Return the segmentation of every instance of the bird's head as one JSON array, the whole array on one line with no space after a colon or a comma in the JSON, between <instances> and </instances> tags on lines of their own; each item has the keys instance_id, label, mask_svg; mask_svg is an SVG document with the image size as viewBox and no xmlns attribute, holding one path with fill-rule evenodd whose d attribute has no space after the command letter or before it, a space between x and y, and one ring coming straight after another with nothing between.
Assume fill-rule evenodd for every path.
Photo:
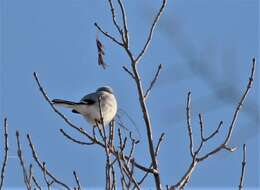
<instances>
[{"instance_id":1,"label":"bird's head","mask_svg":"<svg viewBox=\"0 0 260 190\"><path fill-rule=\"evenodd\" d=\"M112 89L110 86L104 86L99 88L95 91L98 92L103 91L113 94L113 90Z\"/></svg>"}]
</instances>

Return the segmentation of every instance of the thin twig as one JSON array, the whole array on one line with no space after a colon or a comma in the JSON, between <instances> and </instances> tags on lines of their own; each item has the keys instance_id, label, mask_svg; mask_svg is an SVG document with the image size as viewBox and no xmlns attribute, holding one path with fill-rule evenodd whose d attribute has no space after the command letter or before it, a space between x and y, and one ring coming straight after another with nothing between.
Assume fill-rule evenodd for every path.
<instances>
[{"instance_id":1,"label":"thin twig","mask_svg":"<svg viewBox=\"0 0 260 190\"><path fill-rule=\"evenodd\" d=\"M195 156L194 155L193 148L193 137L191 123L191 92L188 92L187 100L186 109L186 118L188 130L189 136L189 141L190 143L189 148L191 157Z\"/></svg>"},{"instance_id":2,"label":"thin twig","mask_svg":"<svg viewBox=\"0 0 260 190\"><path fill-rule=\"evenodd\" d=\"M43 172L44 180L47 185L48 190L51 190L51 186L53 183L53 181L49 182L48 178L47 180L46 168L46 164L47 163L43 162Z\"/></svg>"},{"instance_id":3,"label":"thin twig","mask_svg":"<svg viewBox=\"0 0 260 190\"><path fill-rule=\"evenodd\" d=\"M0 190L2 189L4 181L5 173L5 169L7 165L8 159L8 149L9 151L8 142L8 129L7 118L4 118L4 126L3 124L4 132L4 156L2 164L1 173L0 186Z\"/></svg>"},{"instance_id":4,"label":"thin twig","mask_svg":"<svg viewBox=\"0 0 260 190\"><path fill-rule=\"evenodd\" d=\"M124 37L123 32L118 23L117 22L116 17L115 10L112 0L108 0L111 11L112 17L113 22L118 31L121 36L121 37L124 42Z\"/></svg>"},{"instance_id":5,"label":"thin twig","mask_svg":"<svg viewBox=\"0 0 260 190\"><path fill-rule=\"evenodd\" d=\"M204 141L207 141L214 137L219 131L219 130L223 125L223 121L220 121L220 122L217 128L212 134L205 138L204 137Z\"/></svg>"},{"instance_id":6,"label":"thin twig","mask_svg":"<svg viewBox=\"0 0 260 190\"><path fill-rule=\"evenodd\" d=\"M30 148L34 159L42 171L44 172L45 169L46 174L56 183L60 185L65 188L65 189L70 190L70 187L55 177L48 169L44 167L43 162L40 161L36 152L34 148L34 146L32 142L31 138L29 134L27 134L27 137Z\"/></svg>"},{"instance_id":7,"label":"thin twig","mask_svg":"<svg viewBox=\"0 0 260 190\"><path fill-rule=\"evenodd\" d=\"M124 41L126 45L126 48L128 48L129 44L129 39L128 30L127 21L126 12L123 4L121 0L118 0L118 4L119 4L123 20L124 32Z\"/></svg>"},{"instance_id":8,"label":"thin twig","mask_svg":"<svg viewBox=\"0 0 260 190\"><path fill-rule=\"evenodd\" d=\"M150 84L149 88L147 89L145 93L144 98L147 99L147 97L148 97L151 90L158 79L159 77L160 72L162 68L162 64L161 63L158 67L157 71L153 79Z\"/></svg>"},{"instance_id":9,"label":"thin twig","mask_svg":"<svg viewBox=\"0 0 260 190\"><path fill-rule=\"evenodd\" d=\"M41 188L39 184L34 176L32 176L32 179L36 187L40 190L41 190Z\"/></svg>"},{"instance_id":10,"label":"thin twig","mask_svg":"<svg viewBox=\"0 0 260 190\"><path fill-rule=\"evenodd\" d=\"M234 148L230 148L228 145L228 143L232 135L232 132L235 126L235 122L237 119L239 111L245 100L252 86L254 79L255 69L256 61L254 57L252 61L252 66L250 75L248 83L246 89L241 98L237 106L233 115L231 123L226 137L224 140L225 141L211 151L200 157L196 157L197 155L193 157L192 162L190 166L183 176L175 185L171 186L173 188L183 188L187 183L192 174L196 167L198 163L202 162L202 161L207 159L214 155L223 149L233 152L236 149ZM212 138L214 135L218 133L219 128L222 126L222 122L221 121L217 129L213 134L209 136L210 138L203 139L206 140L206 141Z\"/></svg>"},{"instance_id":11,"label":"thin twig","mask_svg":"<svg viewBox=\"0 0 260 190\"><path fill-rule=\"evenodd\" d=\"M158 156L160 144L161 144L164 138L165 134L166 133L162 133L159 139L155 149L155 156L157 157ZM146 172L139 182L138 183L140 186L144 181L147 176L148 176L149 172ZM150 166L150 169L152 169L152 163Z\"/></svg>"},{"instance_id":12,"label":"thin twig","mask_svg":"<svg viewBox=\"0 0 260 190\"><path fill-rule=\"evenodd\" d=\"M155 155L158 156L160 146L165 136L165 133L162 133L159 138L158 142L155 149Z\"/></svg>"},{"instance_id":13,"label":"thin twig","mask_svg":"<svg viewBox=\"0 0 260 190\"><path fill-rule=\"evenodd\" d=\"M134 79L135 79L135 77L131 71L125 66L121 67Z\"/></svg>"},{"instance_id":14,"label":"thin twig","mask_svg":"<svg viewBox=\"0 0 260 190\"><path fill-rule=\"evenodd\" d=\"M121 183L122 189L126 189L127 181L126 183L125 175L122 164L120 159L118 159L119 157L119 152L116 157L117 162L119 167L119 170L121 174Z\"/></svg>"},{"instance_id":15,"label":"thin twig","mask_svg":"<svg viewBox=\"0 0 260 190\"><path fill-rule=\"evenodd\" d=\"M241 173L239 186L239 190L242 190L243 189L244 177L245 173L246 159L246 146L244 143L243 148L243 157L242 164Z\"/></svg>"},{"instance_id":16,"label":"thin twig","mask_svg":"<svg viewBox=\"0 0 260 190\"><path fill-rule=\"evenodd\" d=\"M204 122L202 116L201 112L200 114L199 112L199 116L200 130L200 135L201 141L199 146L195 152L194 154L196 157L199 153L201 149L202 148L205 141L204 138L203 129L204 131Z\"/></svg>"},{"instance_id":17,"label":"thin twig","mask_svg":"<svg viewBox=\"0 0 260 190\"><path fill-rule=\"evenodd\" d=\"M97 29L98 30L107 37L120 46L124 47L123 46L123 44L114 37L109 34L109 33L104 31L97 23L94 23L94 25Z\"/></svg>"},{"instance_id":18,"label":"thin twig","mask_svg":"<svg viewBox=\"0 0 260 190\"><path fill-rule=\"evenodd\" d=\"M117 185L116 184L116 175L113 164L111 167L112 181L111 189L114 190L116 190Z\"/></svg>"},{"instance_id":19,"label":"thin twig","mask_svg":"<svg viewBox=\"0 0 260 190\"><path fill-rule=\"evenodd\" d=\"M29 174L28 179L30 185L32 181L32 175L33 177L32 170L32 164L30 164L29 167Z\"/></svg>"},{"instance_id":20,"label":"thin twig","mask_svg":"<svg viewBox=\"0 0 260 190\"><path fill-rule=\"evenodd\" d=\"M32 189L31 188L31 184L30 184L26 168L23 157L21 146L20 142L19 133L20 132L16 131L16 135L17 147L17 154L20 161L20 164L22 168L24 180L24 182L28 190Z\"/></svg>"},{"instance_id":21,"label":"thin twig","mask_svg":"<svg viewBox=\"0 0 260 190\"><path fill-rule=\"evenodd\" d=\"M155 27L157 24L160 18L160 17L162 14L167 3L167 0L163 0L163 1L158 13L157 14L151 26L148 36L147 40L143 48L137 57L135 61L138 63L139 61L146 51L151 41Z\"/></svg>"},{"instance_id":22,"label":"thin twig","mask_svg":"<svg viewBox=\"0 0 260 190\"><path fill-rule=\"evenodd\" d=\"M69 135L62 129L60 129L60 132L67 138L73 142L78 144L85 145L92 145L95 143L93 142L89 142L89 143L81 141L78 140Z\"/></svg>"},{"instance_id":23,"label":"thin twig","mask_svg":"<svg viewBox=\"0 0 260 190\"><path fill-rule=\"evenodd\" d=\"M123 152L122 151L119 155L118 153L118 159L122 160L123 166L123 168L122 166L124 172L127 176L129 179L130 180L131 180L137 189L140 190L140 188L134 176L132 175L130 170L126 163L125 159L124 158Z\"/></svg>"},{"instance_id":24,"label":"thin twig","mask_svg":"<svg viewBox=\"0 0 260 190\"><path fill-rule=\"evenodd\" d=\"M77 177L76 171L73 171L73 174L78 187L77 186L77 190L81 190L81 187L78 176Z\"/></svg>"}]
</instances>

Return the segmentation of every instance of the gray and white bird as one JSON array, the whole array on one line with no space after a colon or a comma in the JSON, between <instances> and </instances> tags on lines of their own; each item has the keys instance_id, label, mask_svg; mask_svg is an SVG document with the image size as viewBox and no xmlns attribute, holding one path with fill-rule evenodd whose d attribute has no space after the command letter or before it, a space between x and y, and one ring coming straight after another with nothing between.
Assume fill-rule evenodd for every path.
<instances>
[{"instance_id":1,"label":"gray and white bird","mask_svg":"<svg viewBox=\"0 0 260 190\"><path fill-rule=\"evenodd\" d=\"M95 122L100 122L100 108L101 108L104 125L107 125L115 116L117 112L117 102L115 96L114 96L112 88L108 86L104 86L99 88L98 88L95 92L88 94L82 98L79 102L76 102L58 99L53 99L52 102L54 105L61 106L68 108L71 108L73 113L77 113L82 115L89 123L94 125L97 123ZM99 104L99 99L100 101L100 107Z\"/></svg>"}]
</instances>

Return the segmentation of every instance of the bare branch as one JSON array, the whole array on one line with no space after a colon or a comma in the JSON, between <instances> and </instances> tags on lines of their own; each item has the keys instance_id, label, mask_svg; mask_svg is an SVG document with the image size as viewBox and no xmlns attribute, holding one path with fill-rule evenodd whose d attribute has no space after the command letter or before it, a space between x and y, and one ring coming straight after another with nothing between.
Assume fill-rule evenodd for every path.
<instances>
[{"instance_id":1,"label":"bare branch","mask_svg":"<svg viewBox=\"0 0 260 190\"><path fill-rule=\"evenodd\" d=\"M246 159L246 146L244 143L243 148L243 157L242 164L241 173L239 186L239 190L242 190L243 189L244 177L245 173Z\"/></svg>"},{"instance_id":2,"label":"bare branch","mask_svg":"<svg viewBox=\"0 0 260 190\"><path fill-rule=\"evenodd\" d=\"M0 190L2 189L4 181L5 173L5 169L7 165L8 159L8 149L9 151L8 142L8 129L7 118L4 118L4 126L3 124L4 132L4 156L2 164L1 173L0 186Z\"/></svg>"},{"instance_id":3,"label":"bare branch","mask_svg":"<svg viewBox=\"0 0 260 190\"><path fill-rule=\"evenodd\" d=\"M132 157L134 153L136 142L136 140L132 138L131 133L130 131L130 136L132 143L131 142L131 147L130 152L128 157L131 158L126 161L128 162L126 164L128 165L130 161L130 159L131 159L132 159Z\"/></svg>"},{"instance_id":4,"label":"bare branch","mask_svg":"<svg viewBox=\"0 0 260 190\"><path fill-rule=\"evenodd\" d=\"M162 142L164 138L165 134L166 133L162 133L158 141L157 145L155 149L155 154L156 158L158 155L160 145ZM148 176L149 172L146 172L139 182L138 183L140 186L144 181L147 176ZM152 169L152 163L149 168Z\"/></svg>"},{"instance_id":5,"label":"bare branch","mask_svg":"<svg viewBox=\"0 0 260 190\"><path fill-rule=\"evenodd\" d=\"M155 181L156 187L158 190L162 189L160 177L158 169L158 165L153 144L152 126L151 123L149 114L146 103L145 102L143 89L139 74L137 68L137 66L134 61L131 65L135 77L135 81L138 93L140 106L142 110L143 114L143 118L146 126L147 137L148 139L149 151L153 166L153 170L157 172L153 172L154 177Z\"/></svg>"},{"instance_id":6,"label":"bare branch","mask_svg":"<svg viewBox=\"0 0 260 190\"><path fill-rule=\"evenodd\" d=\"M183 189L184 187L188 182L188 181L190 178L198 163L198 162L195 158L194 156L192 162L190 165L188 169L184 175L179 182L175 184L176 185L170 187L170 189L174 189L178 188L179 189Z\"/></svg>"},{"instance_id":7,"label":"bare branch","mask_svg":"<svg viewBox=\"0 0 260 190\"><path fill-rule=\"evenodd\" d=\"M31 189L31 185L29 181L28 175L26 169L25 163L24 163L22 151L20 143L19 133L20 132L16 131L16 135L17 147L17 151L18 157L20 161L20 164L22 168L24 180L24 182L28 190L30 190Z\"/></svg>"},{"instance_id":8,"label":"bare branch","mask_svg":"<svg viewBox=\"0 0 260 190\"><path fill-rule=\"evenodd\" d=\"M125 66L121 67L134 79L135 79L135 77L131 71Z\"/></svg>"},{"instance_id":9,"label":"bare branch","mask_svg":"<svg viewBox=\"0 0 260 190\"><path fill-rule=\"evenodd\" d=\"M124 41L126 45L127 49L129 45L129 39L128 30L127 21L126 12L123 4L121 0L118 0L118 3L120 7L123 20L124 30Z\"/></svg>"},{"instance_id":10,"label":"bare branch","mask_svg":"<svg viewBox=\"0 0 260 190\"><path fill-rule=\"evenodd\" d=\"M77 190L81 190L81 187L78 176L77 177L76 171L73 171L73 174L78 187L77 186Z\"/></svg>"},{"instance_id":11,"label":"bare branch","mask_svg":"<svg viewBox=\"0 0 260 190\"><path fill-rule=\"evenodd\" d=\"M41 188L38 183L36 179L33 174L33 166L31 163L29 166L29 177L28 175L29 183L31 188L32 190L32 188L35 190L37 190L35 189L41 190ZM33 182L35 187L33 188L33 184Z\"/></svg>"},{"instance_id":12,"label":"bare branch","mask_svg":"<svg viewBox=\"0 0 260 190\"><path fill-rule=\"evenodd\" d=\"M38 190L41 190L41 188L39 184L34 176L32 176L32 179L34 183Z\"/></svg>"},{"instance_id":13,"label":"bare branch","mask_svg":"<svg viewBox=\"0 0 260 190\"><path fill-rule=\"evenodd\" d=\"M70 190L70 187L58 179L46 168L45 169L45 164L39 160L38 156L34 148L34 146L32 142L31 138L29 134L27 134L27 137L30 148L34 159L42 171L42 172L46 172L46 176L47 175L56 183L60 185L65 188L65 189Z\"/></svg>"},{"instance_id":14,"label":"bare branch","mask_svg":"<svg viewBox=\"0 0 260 190\"><path fill-rule=\"evenodd\" d=\"M249 92L249 91L252 87L253 82L254 78L255 72L256 59L254 57L252 60L252 65L251 72L247 86L247 87L240 101L237 106L233 116L232 121L229 128L228 134L225 140L225 144L229 144L228 143L231 137L236 121L240 110Z\"/></svg>"},{"instance_id":15,"label":"bare branch","mask_svg":"<svg viewBox=\"0 0 260 190\"><path fill-rule=\"evenodd\" d=\"M232 148L228 146L228 143L231 137L233 129L234 129L236 119L237 119L240 109L252 86L254 78L255 68L255 66L256 62L254 57L253 60L251 72L247 86L247 87L241 98L235 111L230 125L229 130L225 139L224 138L224 142L211 151L207 153L203 156L199 157L198 158L196 154L193 158L190 166L184 175L176 184L177 185L172 186L173 190L175 188L183 188L187 183L189 179L196 167L198 163L202 162L203 160L207 159L211 156L214 155L223 149L228 151L232 152L236 150L236 148ZM221 121L216 131L215 131L207 138L203 140L206 141L210 139L215 135L219 132L218 131L222 125L223 121L222 123ZM202 124L201 122L201 127L203 128Z\"/></svg>"},{"instance_id":16,"label":"bare branch","mask_svg":"<svg viewBox=\"0 0 260 190\"><path fill-rule=\"evenodd\" d=\"M199 146L196 151L195 150L194 156L197 156L203 146L204 142L205 142L204 139L203 131L204 129L204 122L201 114L199 112L199 117L200 129L200 133L201 141Z\"/></svg>"},{"instance_id":17,"label":"bare branch","mask_svg":"<svg viewBox=\"0 0 260 190\"><path fill-rule=\"evenodd\" d=\"M129 168L126 163L126 160L124 158L123 152L119 153L117 155L118 157L116 158L120 160L121 162L122 160L123 165L122 168L124 172L129 179L130 180L131 180L137 189L140 190L140 188L135 178L132 174Z\"/></svg>"},{"instance_id":18,"label":"bare branch","mask_svg":"<svg viewBox=\"0 0 260 190\"><path fill-rule=\"evenodd\" d=\"M186 115L187 125L188 129L189 137L190 146L189 146L191 158L192 157L194 156L193 147L193 137L191 123L191 92L188 92L187 100L186 109Z\"/></svg>"},{"instance_id":19,"label":"bare branch","mask_svg":"<svg viewBox=\"0 0 260 190\"><path fill-rule=\"evenodd\" d=\"M155 155L158 156L158 152L159 152L160 145L162 142L164 138L165 134L166 133L163 133L161 134L156 147L155 150Z\"/></svg>"},{"instance_id":20,"label":"bare branch","mask_svg":"<svg viewBox=\"0 0 260 190\"><path fill-rule=\"evenodd\" d=\"M136 61L137 64L139 61L146 51L151 41L155 27L157 24L159 20L161 15L162 15L164 9L167 3L167 0L163 0L163 1L158 13L157 14L153 22L149 32L147 40L143 48L140 53L137 57L135 61Z\"/></svg>"},{"instance_id":21,"label":"bare branch","mask_svg":"<svg viewBox=\"0 0 260 190\"><path fill-rule=\"evenodd\" d=\"M49 104L54 112L58 114L69 126L73 128L79 132L83 135L87 137L90 141L94 142L99 145L103 147L104 147L104 143L103 145L102 143L98 141L84 130L83 128L80 128L75 125L67 118L60 112L55 108L51 101L48 97L47 93L44 90L42 86L43 85L41 85L36 73L34 71L34 74L33 74L38 86L40 91L45 99Z\"/></svg>"},{"instance_id":22,"label":"bare branch","mask_svg":"<svg viewBox=\"0 0 260 190\"><path fill-rule=\"evenodd\" d=\"M219 131L219 130L223 125L223 121L220 121L220 122L216 130L210 135L206 138L204 138L204 141L207 141L214 137Z\"/></svg>"},{"instance_id":23,"label":"bare branch","mask_svg":"<svg viewBox=\"0 0 260 190\"><path fill-rule=\"evenodd\" d=\"M122 38L123 41L124 39L124 37L123 32L116 20L116 16L114 6L112 0L108 0L111 11L113 23L117 29L120 34Z\"/></svg>"},{"instance_id":24,"label":"bare branch","mask_svg":"<svg viewBox=\"0 0 260 190\"><path fill-rule=\"evenodd\" d=\"M233 148L226 145L222 148L230 152L233 152L238 148L234 147Z\"/></svg>"},{"instance_id":25,"label":"bare branch","mask_svg":"<svg viewBox=\"0 0 260 190\"><path fill-rule=\"evenodd\" d=\"M60 132L67 138L71 141L78 144L85 145L92 145L95 143L93 142L89 142L89 143L81 141L78 140L69 135L62 129L60 129Z\"/></svg>"},{"instance_id":26,"label":"bare branch","mask_svg":"<svg viewBox=\"0 0 260 190\"><path fill-rule=\"evenodd\" d=\"M157 71L153 79L150 84L149 88L147 89L145 93L144 98L147 99L147 97L148 97L151 90L158 79L159 77L160 72L162 68L162 64L161 63L158 67Z\"/></svg>"},{"instance_id":27,"label":"bare branch","mask_svg":"<svg viewBox=\"0 0 260 190\"><path fill-rule=\"evenodd\" d=\"M114 190L112 189L116 190L117 185L116 184L116 174L114 170L114 166L111 166L112 180L112 184L111 189Z\"/></svg>"},{"instance_id":28,"label":"bare branch","mask_svg":"<svg viewBox=\"0 0 260 190\"><path fill-rule=\"evenodd\" d=\"M97 29L98 30L104 35L120 46L124 47L123 46L123 43L122 43L116 39L116 38L112 36L107 32L106 32L96 23L94 23L94 25Z\"/></svg>"},{"instance_id":29,"label":"bare branch","mask_svg":"<svg viewBox=\"0 0 260 190\"><path fill-rule=\"evenodd\" d=\"M252 86L254 79L255 69L256 61L254 57L252 60L252 65L251 72L248 83L246 89L241 98L236 108L233 116L232 119L231 123L229 127L228 133L223 143L210 152L199 158L197 159L200 161L204 160L223 149L223 148L229 150L226 148L232 135L233 130L235 126L235 123L237 119L239 112L249 92L252 87ZM232 150L234 149L229 149Z\"/></svg>"},{"instance_id":30,"label":"bare branch","mask_svg":"<svg viewBox=\"0 0 260 190\"><path fill-rule=\"evenodd\" d=\"M155 154L153 145L152 128L150 120L149 115L145 101L144 94L140 77L139 73L137 69L137 64L144 54L149 45L152 38L153 31L163 11L166 4L166 0L163 0L162 6L161 7L151 27L149 35L146 43L144 47L141 51L138 57L135 59L132 53L128 47L128 43L124 41L124 36L121 29L120 28L115 19L115 15L113 5L111 1L112 0L109 0L112 16L114 24L118 30L121 35L123 42L124 46L123 47L125 50L128 56L131 61L132 71L137 88L139 99L140 105L142 110L147 132L147 136L148 140L150 157L151 157L153 166L153 173L155 180L156 187L158 190L162 189L161 185L160 176L158 170L158 165ZM124 18L125 13L124 9L121 8L122 14Z\"/></svg>"},{"instance_id":31,"label":"bare branch","mask_svg":"<svg viewBox=\"0 0 260 190\"><path fill-rule=\"evenodd\" d=\"M99 110L100 117L99 122L100 124L101 122L101 126L103 131L103 136L102 134L102 130L101 132L99 125L98 127L98 122L96 122L98 128L101 136L103 139L105 145L106 161L106 189L111 189L112 179L110 174L111 174L110 156L110 152L108 146L109 146L108 142L105 128L104 124L104 120L102 110L101 104L102 98L101 96L98 100Z\"/></svg>"},{"instance_id":32,"label":"bare branch","mask_svg":"<svg viewBox=\"0 0 260 190\"><path fill-rule=\"evenodd\" d=\"M46 171L46 164L47 163L43 162L43 172L44 180L47 186L48 190L51 190L51 186L53 183L53 181L49 181L47 178Z\"/></svg>"}]
</instances>

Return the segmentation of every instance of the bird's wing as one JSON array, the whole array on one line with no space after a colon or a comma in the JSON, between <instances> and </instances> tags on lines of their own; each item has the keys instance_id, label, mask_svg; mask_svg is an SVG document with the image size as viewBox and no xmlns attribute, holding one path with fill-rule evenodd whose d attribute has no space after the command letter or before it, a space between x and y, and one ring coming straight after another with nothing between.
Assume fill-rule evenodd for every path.
<instances>
[{"instance_id":1,"label":"bird's wing","mask_svg":"<svg viewBox=\"0 0 260 190\"><path fill-rule=\"evenodd\" d=\"M90 93L92 94L89 94L83 97L83 98L79 101L88 105L92 105L96 103L97 97L96 99L97 95L94 93Z\"/></svg>"}]
</instances>

